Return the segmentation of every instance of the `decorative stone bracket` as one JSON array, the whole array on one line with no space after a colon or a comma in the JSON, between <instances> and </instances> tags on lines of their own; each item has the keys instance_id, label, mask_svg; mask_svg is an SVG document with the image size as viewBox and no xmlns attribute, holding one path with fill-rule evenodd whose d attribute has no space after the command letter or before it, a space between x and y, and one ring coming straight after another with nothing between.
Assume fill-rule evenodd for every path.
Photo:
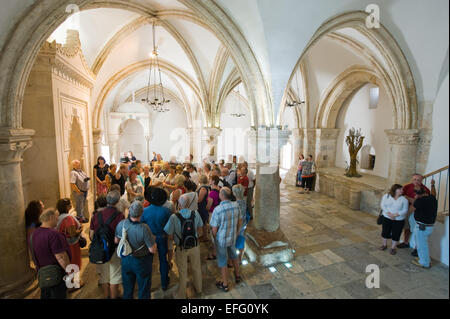
<instances>
[{"instance_id":1,"label":"decorative stone bracket","mask_svg":"<svg viewBox=\"0 0 450 319\"><path fill-rule=\"evenodd\" d=\"M29 149L32 145L32 137L35 133L35 131L30 129L0 129L0 164L8 164L22 161L22 156L25 150Z\"/></svg>"}]
</instances>

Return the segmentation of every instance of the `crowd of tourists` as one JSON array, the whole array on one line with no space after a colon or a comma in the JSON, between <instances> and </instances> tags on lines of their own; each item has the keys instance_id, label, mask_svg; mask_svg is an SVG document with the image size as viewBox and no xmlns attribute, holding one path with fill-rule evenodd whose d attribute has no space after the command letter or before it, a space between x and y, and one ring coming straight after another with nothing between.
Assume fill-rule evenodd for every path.
<instances>
[{"instance_id":1,"label":"crowd of tourists","mask_svg":"<svg viewBox=\"0 0 450 319\"><path fill-rule=\"evenodd\" d=\"M66 298L67 294L83 287L84 283L72 286L73 266L81 269L81 249L89 245L89 261L96 265L104 297L108 299L132 299L137 283L138 299L151 299L153 255L158 254L161 285L163 291L167 290L171 281L170 272L175 262L178 272L178 287L174 294L175 298L185 299L189 264L192 272L194 289L198 295L202 295L202 263L200 249L202 245L208 252L206 260L216 260L222 276L215 284L218 289L227 292L230 288L229 267L234 269L234 280L237 284L242 280L239 269L245 246L245 229L252 216L255 175L244 160L238 164L235 156L230 164L222 160L218 163L204 161L203 165L194 166L192 156L184 163L163 160L160 154L155 154L152 161L145 165L130 152L121 157L120 164L107 164L103 157L99 157L93 171L95 190L95 210L91 215L87 211L87 200L91 181L78 160L73 160L70 175L72 199L66 198L59 200L55 208L46 208L42 201L29 202L26 213L27 237L31 256L36 268L41 292L41 298ZM83 233L83 224L89 224L89 235ZM123 296L119 295L119 286L123 286Z\"/></svg>"}]
</instances>

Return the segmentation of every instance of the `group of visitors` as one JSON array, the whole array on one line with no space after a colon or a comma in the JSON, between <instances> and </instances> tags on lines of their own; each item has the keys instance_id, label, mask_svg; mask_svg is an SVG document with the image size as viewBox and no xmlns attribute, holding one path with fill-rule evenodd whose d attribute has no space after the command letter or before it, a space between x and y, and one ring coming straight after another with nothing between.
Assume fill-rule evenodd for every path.
<instances>
[{"instance_id":1,"label":"group of visitors","mask_svg":"<svg viewBox=\"0 0 450 319\"><path fill-rule=\"evenodd\" d=\"M431 182L431 192L423 183L423 176L419 174L414 174L411 183L404 186L397 184L393 185L388 193L382 197L379 221L382 225L382 245L379 250L387 250L387 242L389 238L392 241L390 251L390 255L396 255L398 248L411 248L411 255L415 257L412 261L413 264L426 269L431 267L428 243L428 239L432 232L437 215L437 205L435 183L434 179ZM404 235L404 241L400 243L402 231Z\"/></svg>"},{"instance_id":2,"label":"group of visitors","mask_svg":"<svg viewBox=\"0 0 450 319\"><path fill-rule=\"evenodd\" d=\"M309 194L310 191L314 190L316 165L311 154L306 159L302 153L299 157L299 160L297 172L296 186L302 188L299 194Z\"/></svg>"},{"instance_id":3,"label":"group of visitors","mask_svg":"<svg viewBox=\"0 0 450 319\"><path fill-rule=\"evenodd\" d=\"M94 168L96 191L95 210L90 220L89 233L89 260L96 265L104 297L114 299L119 298L119 286L123 285L123 298L133 298L136 282L138 286L138 297L143 299L150 298L153 255L158 253L162 289L167 290L170 283L169 273L175 261L178 271L178 287L175 298L186 298L186 287L188 279L188 264L191 265L195 289L198 294L202 294L202 263L199 245L204 245L208 252L207 260L216 260L222 276L216 283L217 289L229 291L229 267L234 267L234 279L237 284L241 281L239 267L244 250L246 226L252 217L252 202L255 184L255 176L246 162L237 163L237 158L233 157L233 163L209 163L205 161L201 167L197 167L191 162L182 163L164 162L160 154L155 154L151 163L144 165L129 152L121 161L120 165L112 164L108 165L103 157L99 157ZM45 209L43 202L34 201L29 204L26 215L30 250L40 281L42 298L64 298L67 292L65 280L67 265L74 264L81 268L81 250L87 243L82 234L83 224L89 221L85 215L87 194L89 190L89 177L81 168L81 163L75 159L70 176L75 214L71 214L71 200L67 198L59 200L56 208ZM44 283L45 276L55 279L50 286ZM80 289L81 285L70 290Z\"/></svg>"}]
</instances>

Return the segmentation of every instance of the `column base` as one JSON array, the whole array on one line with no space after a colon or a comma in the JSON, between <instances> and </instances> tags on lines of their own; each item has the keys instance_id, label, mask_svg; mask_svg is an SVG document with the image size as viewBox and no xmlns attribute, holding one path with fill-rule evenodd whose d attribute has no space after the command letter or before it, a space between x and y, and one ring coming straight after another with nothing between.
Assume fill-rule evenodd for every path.
<instances>
[{"instance_id":1,"label":"column base","mask_svg":"<svg viewBox=\"0 0 450 319\"><path fill-rule=\"evenodd\" d=\"M246 248L245 252L248 258L251 263L256 263L262 266L266 267L288 262L291 262L294 258L293 252L286 237L282 231L278 230L274 232L268 232L254 228L253 225L248 225L246 232Z\"/></svg>"},{"instance_id":2,"label":"column base","mask_svg":"<svg viewBox=\"0 0 450 319\"><path fill-rule=\"evenodd\" d=\"M38 282L36 278L36 272L30 268L21 278L21 279L13 283L8 284L0 287L0 299L22 299L38 288Z\"/></svg>"},{"instance_id":3,"label":"column base","mask_svg":"<svg viewBox=\"0 0 450 319\"><path fill-rule=\"evenodd\" d=\"M285 185L296 186L297 182L297 175L298 171L296 166L293 166L286 174L285 178L284 178L283 182Z\"/></svg>"}]
</instances>

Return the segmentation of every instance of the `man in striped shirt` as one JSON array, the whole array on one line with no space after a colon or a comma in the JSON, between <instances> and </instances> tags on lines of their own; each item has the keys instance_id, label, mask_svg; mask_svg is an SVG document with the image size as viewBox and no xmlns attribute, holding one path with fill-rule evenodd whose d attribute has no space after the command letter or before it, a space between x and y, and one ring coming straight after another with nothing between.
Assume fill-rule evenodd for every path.
<instances>
[{"instance_id":1,"label":"man in striped shirt","mask_svg":"<svg viewBox=\"0 0 450 319\"><path fill-rule=\"evenodd\" d=\"M218 265L221 269L222 281L217 282L216 286L226 292L228 291L228 277L227 260L228 258L232 260L234 266L236 283L240 283L241 279L239 273L239 260L235 246L236 238L241 227L245 216L241 211L237 202L230 201L231 197L231 190L226 187L221 189L219 196L222 202L214 209L210 223L215 241Z\"/></svg>"}]
</instances>

